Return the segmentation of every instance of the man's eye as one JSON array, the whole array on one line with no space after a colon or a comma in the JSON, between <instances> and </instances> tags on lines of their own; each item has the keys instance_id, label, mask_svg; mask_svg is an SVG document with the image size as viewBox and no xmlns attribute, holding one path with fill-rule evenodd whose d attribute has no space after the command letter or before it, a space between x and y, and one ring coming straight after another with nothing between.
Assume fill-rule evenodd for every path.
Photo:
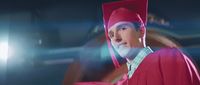
<instances>
[{"instance_id":1,"label":"man's eye","mask_svg":"<svg viewBox=\"0 0 200 85\"><path fill-rule=\"evenodd\" d=\"M126 30L128 28L123 27L122 30Z\"/></svg>"}]
</instances>

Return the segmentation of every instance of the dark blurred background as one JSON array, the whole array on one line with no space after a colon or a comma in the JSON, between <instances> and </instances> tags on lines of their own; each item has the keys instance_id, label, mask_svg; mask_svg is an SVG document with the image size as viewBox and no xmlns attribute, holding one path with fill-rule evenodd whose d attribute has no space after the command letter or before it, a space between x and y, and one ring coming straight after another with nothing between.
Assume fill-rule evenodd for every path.
<instances>
[{"instance_id":1,"label":"dark blurred background","mask_svg":"<svg viewBox=\"0 0 200 85\"><path fill-rule=\"evenodd\" d=\"M65 76L66 71L70 70L68 68L70 64L77 61L81 63L81 70L83 67L82 77L78 81L98 81L113 68L112 63L107 48L104 33L101 4L106 2L117 1L115 0L1 0L0 3L0 70L0 85L61 85ZM156 33L173 42L177 45L195 62L198 67L200 66L200 20L200 0L149 0L149 7L148 12L149 12L147 29L152 33ZM154 44L152 48L160 48L164 45L163 42L159 42L152 38L147 40L148 44L150 45Z\"/></svg>"}]
</instances>

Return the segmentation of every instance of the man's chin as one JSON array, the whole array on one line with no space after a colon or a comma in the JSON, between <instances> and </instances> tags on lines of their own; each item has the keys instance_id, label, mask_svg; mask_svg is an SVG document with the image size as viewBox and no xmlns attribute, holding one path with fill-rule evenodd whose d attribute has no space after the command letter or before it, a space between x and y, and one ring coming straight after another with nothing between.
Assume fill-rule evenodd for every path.
<instances>
[{"instance_id":1,"label":"man's chin","mask_svg":"<svg viewBox=\"0 0 200 85\"><path fill-rule=\"evenodd\" d=\"M127 57L129 52L130 52L130 49L128 48L124 49L122 49L117 51L122 58L126 58Z\"/></svg>"},{"instance_id":2,"label":"man's chin","mask_svg":"<svg viewBox=\"0 0 200 85\"><path fill-rule=\"evenodd\" d=\"M131 58L131 55L133 57L137 55L137 54L140 50L142 48L124 48L122 49L118 49L117 51L122 58Z\"/></svg>"}]
</instances>

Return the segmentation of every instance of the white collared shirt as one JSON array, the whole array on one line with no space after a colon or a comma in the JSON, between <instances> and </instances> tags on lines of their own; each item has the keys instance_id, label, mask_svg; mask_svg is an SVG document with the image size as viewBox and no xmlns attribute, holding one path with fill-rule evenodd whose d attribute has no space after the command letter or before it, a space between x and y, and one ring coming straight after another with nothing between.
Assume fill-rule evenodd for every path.
<instances>
[{"instance_id":1,"label":"white collared shirt","mask_svg":"<svg viewBox=\"0 0 200 85\"><path fill-rule=\"evenodd\" d=\"M141 50L133 60L134 61L128 62L126 63L128 68L128 78L130 79L135 71L143 60L147 55L153 52L150 47L146 46L148 47L146 47L142 49Z\"/></svg>"}]
</instances>

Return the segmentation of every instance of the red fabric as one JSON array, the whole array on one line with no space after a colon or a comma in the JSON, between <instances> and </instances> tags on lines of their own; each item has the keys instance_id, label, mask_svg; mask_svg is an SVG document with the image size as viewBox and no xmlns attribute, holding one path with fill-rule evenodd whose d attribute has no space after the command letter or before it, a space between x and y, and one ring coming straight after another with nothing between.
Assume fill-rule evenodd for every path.
<instances>
[{"instance_id":1,"label":"red fabric","mask_svg":"<svg viewBox=\"0 0 200 85\"><path fill-rule=\"evenodd\" d=\"M115 84L113 85L200 85L200 78L197 70L194 65L191 61L190 59L177 49L175 48L165 48L150 54L147 56L145 58L136 70L131 79L128 79L127 75L124 75L122 79L120 80ZM74 85L112 85L114 84L103 82L79 82Z\"/></svg>"},{"instance_id":2,"label":"red fabric","mask_svg":"<svg viewBox=\"0 0 200 85\"><path fill-rule=\"evenodd\" d=\"M177 49L175 48L165 48L150 54L145 58L136 70L132 77L128 80L125 82L119 82L124 84L120 84L122 85L200 85L200 78L196 68L195 67L189 58L187 57Z\"/></svg>"},{"instance_id":3,"label":"red fabric","mask_svg":"<svg viewBox=\"0 0 200 85\"><path fill-rule=\"evenodd\" d=\"M135 12L132 14L134 15L128 15L128 17L137 17L134 13L139 14L139 15L144 23L145 25L147 21L147 7L148 1L146 0L123 0L121 1L117 1L108 3L104 3L102 6L103 12L103 16L105 28L108 29L108 23L112 13L114 13L112 12L120 8L125 8L132 12Z\"/></svg>"},{"instance_id":4,"label":"red fabric","mask_svg":"<svg viewBox=\"0 0 200 85\"><path fill-rule=\"evenodd\" d=\"M108 22L108 29L112 28L110 27L112 26L118 22L122 21L126 21L133 22L143 23L139 14L128 9L124 8L121 8L114 10L111 15Z\"/></svg>"}]
</instances>

